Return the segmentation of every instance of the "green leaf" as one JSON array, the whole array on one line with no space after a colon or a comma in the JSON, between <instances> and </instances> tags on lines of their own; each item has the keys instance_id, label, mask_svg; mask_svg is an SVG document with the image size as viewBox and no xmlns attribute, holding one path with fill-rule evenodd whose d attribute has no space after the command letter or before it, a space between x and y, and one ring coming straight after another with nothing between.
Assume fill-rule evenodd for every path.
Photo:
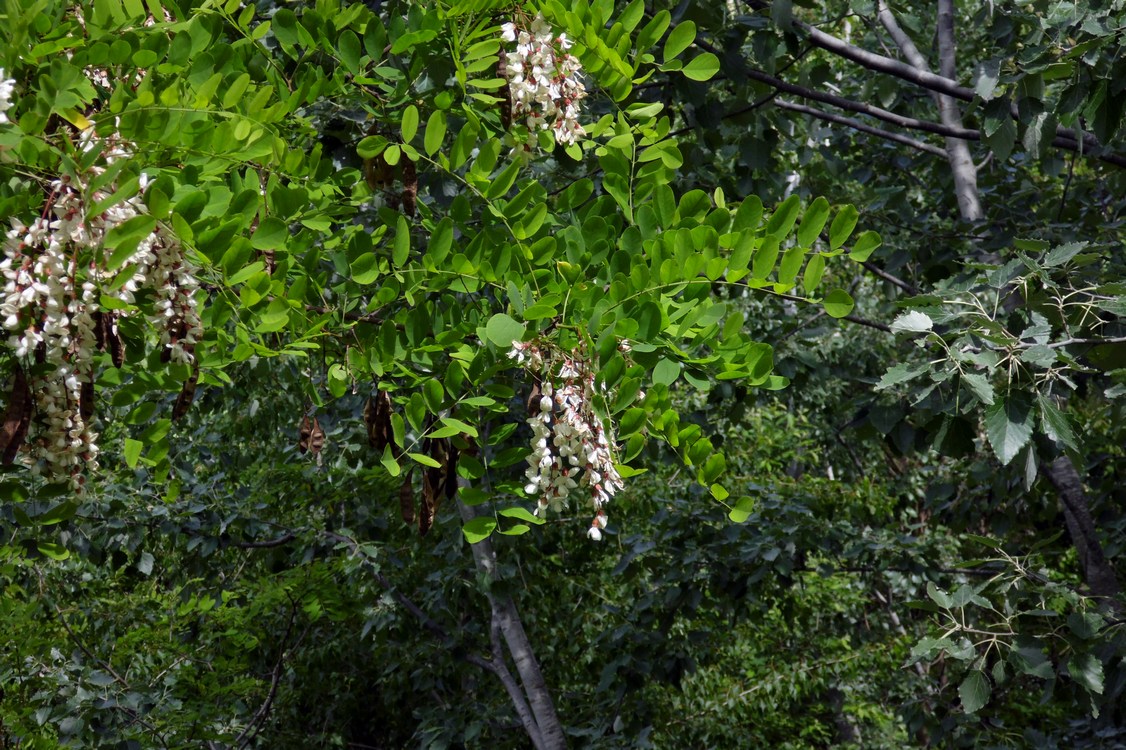
<instances>
[{"instance_id":1,"label":"green leaf","mask_svg":"<svg viewBox=\"0 0 1126 750\"><path fill-rule=\"evenodd\" d=\"M1044 266L1049 267L1053 267L1061 265L1068 262L1087 247L1089 243L1085 241L1078 241L1064 244L1052 249L1045 257L1043 261Z\"/></svg>"},{"instance_id":2,"label":"green leaf","mask_svg":"<svg viewBox=\"0 0 1126 750\"><path fill-rule=\"evenodd\" d=\"M867 260L875 250L881 246L882 240L879 234L874 231L868 230L861 234L853 245L849 253L849 258L856 262L863 262Z\"/></svg>"},{"instance_id":3,"label":"green leaf","mask_svg":"<svg viewBox=\"0 0 1126 750\"><path fill-rule=\"evenodd\" d=\"M536 525L542 525L545 523L544 519L536 516L523 507L518 506L505 508L498 511L498 515L505 517L524 521Z\"/></svg>"},{"instance_id":4,"label":"green leaf","mask_svg":"<svg viewBox=\"0 0 1126 750\"><path fill-rule=\"evenodd\" d=\"M357 146L357 152L360 157L366 159L374 158L384 151L388 145L388 141L384 136L373 135L361 139Z\"/></svg>"},{"instance_id":5,"label":"green leaf","mask_svg":"<svg viewBox=\"0 0 1126 750\"><path fill-rule=\"evenodd\" d=\"M447 114L442 110L435 110L428 119L424 137L424 150L427 155L431 156L440 149L444 140L447 130Z\"/></svg>"},{"instance_id":6,"label":"green leaf","mask_svg":"<svg viewBox=\"0 0 1126 750\"><path fill-rule=\"evenodd\" d=\"M735 505L729 512L728 516L731 521L735 523L744 523L754 511L755 507L755 502L750 496L743 496L738 499Z\"/></svg>"},{"instance_id":7,"label":"green leaf","mask_svg":"<svg viewBox=\"0 0 1126 750\"><path fill-rule=\"evenodd\" d=\"M403 112L401 120L401 132L403 143L410 143L414 138L417 133L420 120L419 109L413 104L407 107Z\"/></svg>"},{"instance_id":8,"label":"green leaf","mask_svg":"<svg viewBox=\"0 0 1126 750\"><path fill-rule=\"evenodd\" d=\"M60 561L68 559L70 555L69 550L61 544L43 541L36 541L36 547L39 552L49 558Z\"/></svg>"},{"instance_id":9,"label":"green leaf","mask_svg":"<svg viewBox=\"0 0 1126 750\"><path fill-rule=\"evenodd\" d=\"M966 373L962 375L962 382L965 383L981 402L987 406L993 405L995 398L994 390L992 385L984 375L979 373Z\"/></svg>"},{"instance_id":10,"label":"green leaf","mask_svg":"<svg viewBox=\"0 0 1126 750\"><path fill-rule=\"evenodd\" d=\"M350 267L352 280L356 283L367 286L372 283L379 277L378 258L375 253L369 252L361 255L352 262Z\"/></svg>"},{"instance_id":11,"label":"green leaf","mask_svg":"<svg viewBox=\"0 0 1126 750\"><path fill-rule=\"evenodd\" d=\"M513 342L522 338L525 330L525 325L518 322L507 314L499 313L492 316L486 325L486 335L491 342L501 347L510 346Z\"/></svg>"},{"instance_id":12,"label":"green leaf","mask_svg":"<svg viewBox=\"0 0 1126 750\"><path fill-rule=\"evenodd\" d=\"M497 527L497 522L494 517L483 516L479 516L472 519L463 525L462 530L465 537L470 544L476 544L488 538Z\"/></svg>"},{"instance_id":13,"label":"green leaf","mask_svg":"<svg viewBox=\"0 0 1126 750\"><path fill-rule=\"evenodd\" d=\"M289 236L288 226L277 217L267 217L261 221L251 238L252 247L259 250L270 250L283 248Z\"/></svg>"},{"instance_id":14,"label":"green leaf","mask_svg":"<svg viewBox=\"0 0 1126 750\"><path fill-rule=\"evenodd\" d=\"M1033 429L1034 417L1030 409L1018 397L998 401L986 411L985 420L986 435L997 457L1003 465L1007 465L1030 440Z\"/></svg>"},{"instance_id":15,"label":"green leaf","mask_svg":"<svg viewBox=\"0 0 1126 750\"><path fill-rule=\"evenodd\" d=\"M68 500L56 505L46 512L34 518L35 524L42 526L53 525L68 520L74 516L78 507L76 503Z\"/></svg>"},{"instance_id":16,"label":"green leaf","mask_svg":"<svg viewBox=\"0 0 1126 750\"><path fill-rule=\"evenodd\" d=\"M135 468L139 459L143 446L142 442L134 439L126 438L124 442L124 458L129 468Z\"/></svg>"},{"instance_id":17,"label":"green leaf","mask_svg":"<svg viewBox=\"0 0 1126 750\"><path fill-rule=\"evenodd\" d=\"M718 57L714 54L709 52L705 52L692 59L681 71L684 76L692 80L701 82L710 80L718 71L720 67L720 63Z\"/></svg>"},{"instance_id":18,"label":"green leaf","mask_svg":"<svg viewBox=\"0 0 1126 750\"><path fill-rule=\"evenodd\" d=\"M1049 438L1069 449L1075 451L1079 450L1078 440L1066 415L1052 402L1051 398L1038 393L1037 400L1040 409L1041 423L1041 429Z\"/></svg>"},{"instance_id":19,"label":"green leaf","mask_svg":"<svg viewBox=\"0 0 1126 750\"><path fill-rule=\"evenodd\" d=\"M1068 616L1068 626L1075 635L1084 640L1090 640L1096 637L1105 624L1105 620L1098 612L1083 612L1085 613L1074 612Z\"/></svg>"},{"instance_id":20,"label":"green leaf","mask_svg":"<svg viewBox=\"0 0 1126 750\"><path fill-rule=\"evenodd\" d=\"M404 266L409 258L410 248L410 231L408 223L405 217L401 215L397 218L396 231L393 244L392 255L392 261L395 266L400 268Z\"/></svg>"},{"instance_id":21,"label":"green leaf","mask_svg":"<svg viewBox=\"0 0 1126 750\"><path fill-rule=\"evenodd\" d=\"M823 305L825 310L828 315L834 318L842 318L850 314L854 307L854 301L848 293L840 289L836 289L829 292L823 300Z\"/></svg>"},{"instance_id":22,"label":"green leaf","mask_svg":"<svg viewBox=\"0 0 1126 750\"><path fill-rule=\"evenodd\" d=\"M835 250L843 245L851 235L858 221L859 213L851 204L845 204L840 210L830 226L829 235L830 249Z\"/></svg>"},{"instance_id":23,"label":"green leaf","mask_svg":"<svg viewBox=\"0 0 1126 750\"><path fill-rule=\"evenodd\" d=\"M453 223L449 217L444 217L433 230L427 249L427 257L437 266L448 256L453 242Z\"/></svg>"},{"instance_id":24,"label":"green leaf","mask_svg":"<svg viewBox=\"0 0 1126 750\"><path fill-rule=\"evenodd\" d=\"M398 477L401 472L401 468L394 456L392 448L390 444L385 446L380 462L391 477Z\"/></svg>"},{"instance_id":25,"label":"green leaf","mask_svg":"<svg viewBox=\"0 0 1126 750\"><path fill-rule=\"evenodd\" d=\"M411 459L420 464L433 468L441 468L442 465L439 462L428 455L419 453L411 452L407 454Z\"/></svg>"},{"instance_id":26,"label":"green leaf","mask_svg":"<svg viewBox=\"0 0 1126 750\"><path fill-rule=\"evenodd\" d=\"M1091 693L1102 695L1104 688L1104 674L1102 662L1092 653L1074 655L1068 662L1068 672L1072 679L1081 685Z\"/></svg>"},{"instance_id":27,"label":"green leaf","mask_svg":"<svg viewBox=\"0 0 1126 750\"><path fill-rule=\"evenodd\" d=\"M981 670L974 669L968 674L959 687L959 696L965 713L975 713L988 702L991 690L989 680Z\"/></svg>"},{"instance_id":28,"label":"green leaf","mask_svg":"<svg viewBox=\"0 0 1126 750\"><path fill-rule=\"evenodd\" d=\"M679 377L681 366L678 362L673 361L666 358L662 358L658 362L653 371L653 382L665 385L671 385Z\"/></svg>"},{"instance_id":29,"label":"green leaf","mask_svg":"<svg viewBox=\"0 0 1126 750\"><path fill-rule=\"evenodd\" d=\"M808 295L814 292L819 284L824 272L826 265L825 257L818 253L814 253L807 262L805 271L803 275L803 288Z\"/></svg>"},{"instance_id":30,"label":"green leaf","mask_svg":"<svg viewBox=\"0 0 1126 750\"><path fill-rule=\"evenodd\" d=\"M819 197L810 204L802 218L797 233L798 245L809 249L817 239L827 222L830 207L828 201L823 197Z\"/></svg>"},{"instance_id":31,"label":"green leaf","mask_svg":"<svg viewBox=\"0 0 1126 750\"><path fill-rule=\"evenodd\" d=\"M684 21L677 25L669 34L663 49L663 61L667 62L676 57L691 45L696 36L696 27L693 21Z\"/></svg>"},{"instance_id":32,"label":"green leaf","mask_svg":"<svg viewBox=\"0 0 1126 750\"><path fill-rule=\"evenodd\" d=\"M766 225L765 234L774 236L780 240L789 233L796 221L800 205L800 198L795 193L780 204L771 216Z\"/></svg>"}]
</instances>

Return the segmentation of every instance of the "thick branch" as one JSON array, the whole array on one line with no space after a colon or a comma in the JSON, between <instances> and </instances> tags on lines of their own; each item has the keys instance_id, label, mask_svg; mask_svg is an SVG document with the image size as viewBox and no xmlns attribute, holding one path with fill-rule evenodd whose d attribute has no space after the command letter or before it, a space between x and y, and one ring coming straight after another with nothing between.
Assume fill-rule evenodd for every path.
<instances>
[{"instance_id":1,"label":"thick branch","mask_svg":"<svg viewBox=\"0 0 1126 750\"><path fill-rule=\"evenodd\" d=\"M822 102L842 109L867 115L891 124L906 128L969 141L978 141L982 139L981 131L962 127L951 127L941 124L900 115L878 107L839 96L818 91L783 81L760 70L748 69L745 74L750 78L764 83L784 92L807 99ZM1080 152L1079 146L1075 141L1062 137L1056 137L1051 143L1055 147L1075 152ZM1126 169L1126 157L1116 154L1104 153L1097 156L1100 160Z\"/></svg>"},{"instance_id":2,"label":"thick branch","mask_svg":"<svg viewBox=\"0 0 1126 750\"><path fill-rule=\"evenodd\" d=\"M984 216L977 184L977 171L967 144L960 139L948 138L946 142L948 157L954 179L956 198L962 219L968 221L980 221ZM956 74L954 31L954 18L952 0L939 0L938 7L937 34L941 74L952 79ZM945 125L959 128L962 124L962 117L956 101L948 95L938 95L937 100L941 121Z\"/></svg>"},{"instance_id":3,"label":"thick branch","mask_svg":"<svg viewBox=\"0 0 1126 750\"><path fill-rule=\"evenodd\" d=\"M830 113L803 105L776 98L774 104L779 108L811 116L831 123L843 125L852 129L905 145L920 151L945 158L947 153L939 147L903 135L867 125L858 120Z\"/></svg>"},{"instance_id":4,"label":"thick branch","mask_svg":"<svg viewBox=\"0 0 1126 750\"><path fill-rule=\"evenodd\" d=\"M885 0L879 0L877 7L877 17L910 65L919 70L928 70L927 62L910 37L902 30L887 4Z\"/></svg>"},{"instance_id":5,"label":"thick branch","mask_svg":"<svg viewBox=\"0 0 1126 750\"><path fill-rule=\"evenodd\" d=\"M1121 590L1113 568L1105 557L1089 508L1087 497L1080 477L1071 459L1066 456L1061 456L1043 466L1049 479L1058 491L1067 527L1077 551L1087 585L1095 596L1106 597L1115 607L1114 599Z\"/></svg>"},{"instance_id":6,"label":"thick branch","mask_svg":"<svg viewBox=\"0 0 1126 750\"><path fill-rule=\"evenodd\" d=\"M536 750L566 750L566 739L557 715L551 695L520 618L513 600L509 594L490 591L487 596L496 624L503 636L530 705L541 740ZM495 551L489 538L470 545L478 570L491 580L496 579L498 565ZM465 523L473 520L477 514L476 509L459 501L457 506Z\"/></svg>"},{"instance_id":7,"label":"thick branch","mask_svg":"<svg viewBox=\"0 0 1126 750\"><path fill-rule=\"evenodd\" d=\"M819 47L874 71L888 74L910 82L929 90L971 103L975 96L974 90L959 85L949 77L934 74L928 70L920 70L912 65L859 48L803 22L794 19L794 28L804 33L813 44ZM1078 142L1080 135L1073 130L1058 125L1056 132L1058 136ZM1086 150L1099 148L1100 144L1093 134L1082 133ZM1019 116L1014 103L1011 113L1015 120Z\"/></svg>"}]
</instances>

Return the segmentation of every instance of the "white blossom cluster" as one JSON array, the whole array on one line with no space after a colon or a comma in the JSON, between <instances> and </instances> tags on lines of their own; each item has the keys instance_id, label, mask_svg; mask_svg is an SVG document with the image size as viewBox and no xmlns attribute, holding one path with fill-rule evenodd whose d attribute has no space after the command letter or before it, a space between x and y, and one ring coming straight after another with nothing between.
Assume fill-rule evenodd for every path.
<instances>
[{"instance_id":1,"label":"white blossom cluster","mask_svg":"<svg viewBox=\"0 0 1126 750\"><path fill-rule=\"evenodd\" d=\"M530 404L531 415L527 421L532 430L531 453L528 458L526 493L538 496L537 515L545 515L549 509L561 513L572 494L589 499L595 512L588 535L596 541L600 540L607 521L603 507L624 485L613 461L613 449L601 419L593 410L594 376L586 359L576 355L563 357L557 373L547 364L550 357L535 345L516 342L508 356L544 376L541 395Z\"/></svg>"},{"instance_id":2,"label":"white blossom cluster","mask_svg":"<svg viewBox=\"0 0 1126 750\"><path fill-rule=\"evenodd\" d=\"M56 481L67 480L77 489L82 487L84 470L97 468L97 436L81 412L83 385L92 386L94 352L97 342L95 317L101 293L131 304L139 290L150 289L155 301L149 320L158 329L168 359L189 364L193 359L192 349L203 333L194 293L198 284L179 243L159 229L145 238L123 266L112 273L105 271L108 252L103 248L107 231L141 214L143 207L137 197L121 202L94 216L87 212L90 204L104 200L109 193L98 191L88 197L66 178L54 181L44 214L27 225L14 218L4 241L0 270L5 284L0 299L0 318L15 356L40 366L28 368L35 415L29 431L27 461L32 471ZM110 138L104 144L85 138L83 148L102 148L102 164L124 155L124 147ZM133 273L119 288L102 290L102 285L126 269Z\"/></svg>"},{"instance_id":3,"label":"white blossom cluster","mask_svg":"<svg viewBox=\"0 0 1126 750\"><path fill-rule=\"evenodd\" d=\"M13 106L13 102L12 98L15 91L15 80L6 78L4 69L0 67L0 124L4 124L10 122L6 112Z\"/></svg>"},{"instance_id":4,"label":"white blossom cluster","mask_svg":"<svg viewBox=\"0 0 1126 750\"><path fill-rule=\"evenodd\" d=\"M581 64L577 58L567 52L574 44L563 34L557 35L541 15L537 15L527 29L519 28L514 22L502 25L502 39L516 43L515 51L506 53L506 69L513 110L513 117L526 125L529 132L529 145L535 145L537 131L551 129L558 144L573 144L586 133L579 122L580 110L578 103L586 96L586 88L579 78Z\"/></svg>"}]
</instances>

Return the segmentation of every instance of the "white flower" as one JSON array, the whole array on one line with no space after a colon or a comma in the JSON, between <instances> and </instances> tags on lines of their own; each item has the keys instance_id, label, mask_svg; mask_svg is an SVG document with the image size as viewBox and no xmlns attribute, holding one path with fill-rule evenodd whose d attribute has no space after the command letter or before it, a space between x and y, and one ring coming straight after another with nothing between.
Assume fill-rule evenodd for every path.
<instances>
[{"instance_id":1,"label":"white flower","mask_svg":"<svg viewBox=\"0 0 1126 750\"><path fill-rule=\"evenodd\" d=\"M506 68L510 94L513 102L512 116L528 129L530 147L536 144L535 132L542 129L552 131L558 144L573 144L586 132L578 121L580 113L577 103L586 96L586 88L577 76L581 71L581 62L567 51L574 43L563 34L556 35L541 14L536 16L528 31L518 31L513 23L502 25L502 39L508 42L517 41L516 50L506 55Z\"/></svg>"},{"instance_id":2,"label":"white flower","mask_svg":"<svg viewBox=\"0 0 1126 750\"><path fill-rule=\"evenodd\" d=\"M7 111L14 105L12 99L15 89L16 80L6 78L4 69L0 67L0 124L8 123Z\"/></svg>"},{"instance_id":3,"label":"white flower","mask_svg":"<svg viewBox=\"0 0 1126 750\"><path fill-rule=\"evenodd\" d=\"M602 540L602 535L601 531L598 526L592 525L589 529L587 533L588 537L594 541L598 542Z\"/></svg>"}]
</instances>

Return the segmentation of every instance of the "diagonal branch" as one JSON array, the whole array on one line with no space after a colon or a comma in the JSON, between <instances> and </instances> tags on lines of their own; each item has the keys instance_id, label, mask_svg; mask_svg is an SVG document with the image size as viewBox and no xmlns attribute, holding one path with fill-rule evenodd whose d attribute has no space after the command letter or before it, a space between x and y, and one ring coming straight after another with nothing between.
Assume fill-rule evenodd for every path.
<instances>
[{"instance_id":1,"label":"diagonal branch","mask_svg":"<svg viewBox=\"0 0 1126 750\"><path fill-rule=\"evenodd\" d=\"M929 121L908 117L871 105L836 95L818 91L783 81L760 70L751 68L744 71L749 78L764 83L784 92L803 98L828 104L845 110L867 115L891 124L901 127L969 141L982 141L982 135L979 130L960 127L952 127ZM1054 147L1080 153L1084 152L1076 142L1063 137L1058 136L1051 142ZM1126 156L1109 153L1101 153L1098 158L1107 163L1126 168Z\"/></svg>"},{"instance_id":2,"label":"diagonal branch","mask_svg":"<svg viewBox=\"0 0 1126 750\"><path fill-rule=\"evenodd\" d=\"M954 80L885 56L870 52L824 32L809 24L795 19L793 23L795 29L800 31L816 46L874 71L888 74L913 83L923 88L967 102L972 102L975 97L975 91L960 85ZM1074 130L1058 125L1056 132L1058 136L1077 142L1081 136L1087 149L1098 149L1101 145L1092 133L1077 134ZM1015 103L1010 111L1014 119L1020 119Z\"/></svg>"},{"instance_id":3,"label":"diagonal branch","mask_svg":"<svg viewBox=\"0 0 1126 750\"><path fill-rule=\"evenodd\" d=\"M824 121L846 126L855 130L908 146L920 151L945 158L947 153L937 146L896 133L871 126L855 119L833 114L814 108L780 99L775 98L774 104L782 109L808 115Z\"/></svg>"}]
</instances>

